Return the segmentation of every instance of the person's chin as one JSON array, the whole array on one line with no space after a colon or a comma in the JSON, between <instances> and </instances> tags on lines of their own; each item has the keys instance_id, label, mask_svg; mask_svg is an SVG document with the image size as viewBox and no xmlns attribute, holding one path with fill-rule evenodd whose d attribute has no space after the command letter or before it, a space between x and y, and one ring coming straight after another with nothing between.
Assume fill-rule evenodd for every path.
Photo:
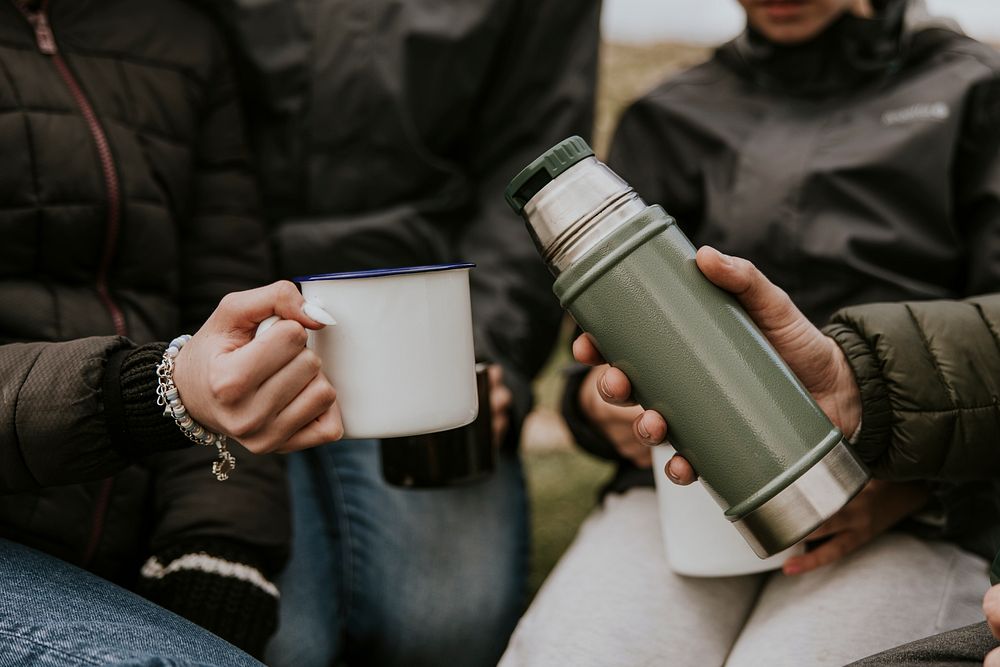
<instances>
[{"instance_id":1,"label":"person's chin","mask_svg":"<svg viewBox=\"0 0 1000 667\"><path fill-rule=\"evenodd\" d=\"M767 19L753 22L753 27L772 43L789 45L803 43L812 39L822 31L823 26L814 21L806 19L780 21Z\"/></svg>"}]
</instances>

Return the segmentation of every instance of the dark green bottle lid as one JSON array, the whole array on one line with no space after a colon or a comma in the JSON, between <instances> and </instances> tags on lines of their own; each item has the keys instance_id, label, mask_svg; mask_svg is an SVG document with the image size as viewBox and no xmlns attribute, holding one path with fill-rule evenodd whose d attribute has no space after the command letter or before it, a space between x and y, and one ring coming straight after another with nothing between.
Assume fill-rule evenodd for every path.
<instances>
[{"instance_id":1,"label":"dark green bottle lid","mask_svg":"<svg viewBox=\"0 0 1000 667\"><path fill-rule=\"evenodd\" d=\"M519 216L527 202L547 184L569 168L586 158L594 155L594 152L584 139L578 136L572 136L558 143L533 161L512 179L505 190L505 199Z\"/></svg>"}]
</instances>

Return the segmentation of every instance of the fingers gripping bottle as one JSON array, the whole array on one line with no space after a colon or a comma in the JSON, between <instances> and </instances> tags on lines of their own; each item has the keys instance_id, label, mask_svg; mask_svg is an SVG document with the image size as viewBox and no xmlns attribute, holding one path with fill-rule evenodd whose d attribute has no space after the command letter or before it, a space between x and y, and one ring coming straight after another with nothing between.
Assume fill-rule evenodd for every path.
<instances>
[{"instance_id":1,"label":"fingers gripping bottle","mask_svg":"<svg viewBox=\"0 0 1000 667\"><path fill-rule=\"evenodd\" d=\"M658 205L647 206L623 180L596 158L588 145L577 136L556 145L521 171L505 190L507 201L526 221L536 245L556 279L553 288L561 304L594 339L606 360L629 375L637 401L667 418L672 445L689 460L726 514L760 558L774 554L799 541L843 506L864 486L869 476L836 429L734 298L708 281L695 265L695 249L670 216Z\"/></svg>"}]
</instances>

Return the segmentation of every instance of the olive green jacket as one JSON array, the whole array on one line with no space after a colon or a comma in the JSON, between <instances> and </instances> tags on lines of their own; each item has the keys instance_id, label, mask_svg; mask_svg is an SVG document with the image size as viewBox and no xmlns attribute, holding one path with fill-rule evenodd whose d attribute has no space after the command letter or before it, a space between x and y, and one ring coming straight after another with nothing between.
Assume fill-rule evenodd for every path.
<instances>
[{"instance_id":1,"label":"olive green jacket","mask_svg":"<svg viewBox=\"0 0 1000 667\"><path fill-rule=\"evenodd\" d=\"M943 521L928 536L948 538L988 558L1000 550L1000 294L963 300L871 304L847 308L836 313L824 331L839 343L853 368L862 396L862 427L854 446L876 477L897 480L921 479L934 481Z\"/></svg>"},{"instance_id":2,"label":"olive green jacket","mask_svg":"<svg viewBox=\"0 0 1000 667\"><path fill-rule=\"evenodd\" d=\"M854 446L877 477L900 480L919 479L955 482L1000 479L1000 295L987 295L963 301L938 301L861 305L838 311L825 330L843 349L853 369L862 394L863 411L861 432Z\"/></svg>"}]
</instances>

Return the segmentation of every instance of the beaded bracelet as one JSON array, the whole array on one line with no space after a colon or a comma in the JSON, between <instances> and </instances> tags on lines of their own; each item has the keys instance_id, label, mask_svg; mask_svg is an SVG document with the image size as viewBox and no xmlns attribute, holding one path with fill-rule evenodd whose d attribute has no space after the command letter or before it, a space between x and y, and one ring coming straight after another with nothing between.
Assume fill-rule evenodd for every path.
<instances>
[{"instance_id":1,"label":"beaded bracelet","mask_svg":"<svg viewBox=\"0 0 1000 667\"><path fill-rule=\"evenodd\" d=\"M156 369L158 379L157 394L157 405L164 408L164 416L173 418L183 434L197 444L216 447L218 452L218 460L213 463L212 470L218 481L225 481L236 466L236 458L228 451L227 436L209 431L195 421L188 415L172 377L175 364L175 358L185 343L191 339L191 335L185 334L172 340L164 352L163 358Z\"/></svg>"}]
</instances>

